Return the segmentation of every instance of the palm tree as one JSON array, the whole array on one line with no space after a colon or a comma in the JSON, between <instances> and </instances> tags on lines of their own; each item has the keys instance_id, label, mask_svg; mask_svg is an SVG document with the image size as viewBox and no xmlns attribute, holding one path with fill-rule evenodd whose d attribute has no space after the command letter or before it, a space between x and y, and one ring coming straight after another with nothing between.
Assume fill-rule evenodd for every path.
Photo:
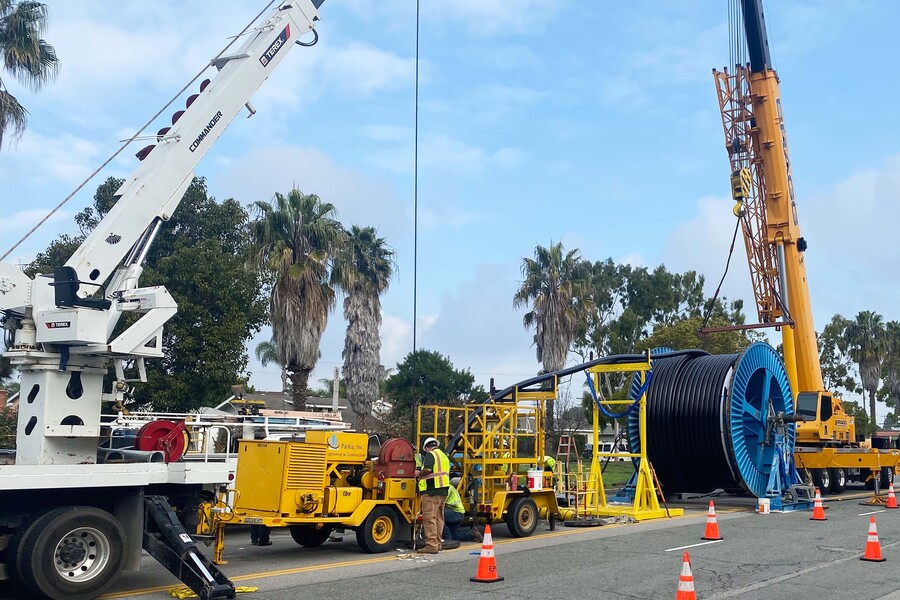
<instances>
[{"instance_id":1,"label":"palm tree","mask_svg":"<svg viewBox=\"0 0 900 600\"><path fill-rule=\"evenodd\" d=\"M36 91L55 76L58 70L58 61L54 48L48 44L40 37L46 26L47 8L44 4L32 1L0 0L0 58L6 70L20 82ZM0 79L0 148L7 130L11 132L14 139L20 138L26 128L28 112L8 90L5 84Z\"/></svg>"},{"instance_id":2,"label":"palm tree","mask_svg":"<svg viewBox=\"0 0 900 600\"><path fill-rule=\"evenodd\" d=\"M885 382L885 386L888 397L888 404L897 412L900 407L900 322L896 321L889 321L885 327L885 340L886 344L882 372Z\"/></svg>"},{"instance_id":3,"label":"palm tree","mask_svg":"<svg viewBox=\"0 0 900 600\"><path fill-rule=\"evenodd\" d=\"M534 252L534 259L524 258L522 265L523 282L514 297L513 305L517 308L531 304L532 309L523 316L523 324L526 329L535 328L534 342L536 347L537 360L542 363L544 372L558 371L564 367L569 349L576 337L579 325L586 319L591 305L590 294L590 263L581 259L577 249L565 253L562 243L551 243L548 249L538 245ZM554 401L548 401L546 423L547 434L554 430Z\"/></svg>"},{"instance_id":4,"label":"palm tree","mask_svg":"<svg viewBox=\"0 0 900 600\"><path fill-rule=\"evenodd\" d=\"M304 194L295 187L286 196L276 192L273 203L258 201L254 204L260 216L251 225L259 266L274 276L270 306L270 317L278 361L290 374L294 405L297 410L305 410L309 376L319 357L319 345L331 310L334 306L335 296L330 277L332 262L345 243L346 235L340 223L333 218L336 213L332 204L323 202L314 194Z\"/></svg>"},{"instance_id":5,"label":"palm tree","mask_svg":"<svg viewBox=\"0 0 900 600\"><path fill-rule=\"evenodd\" d=\"M348 242L336 265L336 279L346 294L343 305L347 325L344 349L342 355L344 361L343 372L346 383L347 398L351 408L359 418L358 427L361 431L365 427L365 421L379 395L383 369L380 363L380 326L382 322L380 296L387 290L394 268L394 253L372 227L360 228L354 224L348 234Z\"/></svg>"},{"instance_id":6,"label":"palm tree","mask_svg":"<svg viewBox=\"0 0 900 600\"><path fill-rule=\"evenodd\" d=\"M288 376L286 368L279 361L277 352L277 348L273 340L263 341L258 343L255 349L255 355L263 367L274 364L281 368L282 394L288 389Z\"/></svg>"},{"instance_id":7,"label":"palm tree","mask_svg":"<svg viewBox=\"0 0 900 600\"><path fill-rule=\"evenodd\" d=\"M854 321L850 322L845 333L845 342L849 356L858 366L863 389L869 393L869 415L872 423L876 422L875 410L876 398L881 372L881 365L885 350L885 328L881 315L869 310L858 313Z\"/></svg>"}]
</instances>

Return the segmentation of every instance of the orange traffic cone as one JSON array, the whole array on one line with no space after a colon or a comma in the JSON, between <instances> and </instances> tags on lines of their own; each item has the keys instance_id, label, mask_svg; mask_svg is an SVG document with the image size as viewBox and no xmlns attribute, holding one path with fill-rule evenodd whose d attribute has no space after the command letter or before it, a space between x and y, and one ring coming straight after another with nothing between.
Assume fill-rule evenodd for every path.
<instances>
[{"instance_id":1,"label":"orange traffic cone","mask_svg":"<svg viewBox=\"0 0 900 600\"><path fill-rule=\"evenodd\" d=\"M818 488L816 488L814 507L812 517L811 515L810 520L814 520L821 521L828 520L825 516L823 503L820 492Z\"/></svg>"},{"instance_id":2,"label":"orange traffic cone","mask_svg":"<svg viewBox=\"0 0 900 600\"><path fill-rule=\"evenodd\" d=\"M708 515L705 534L701 539L706 540L720 540L724 539L719 535L714 505L713 501L709 501Z\"/></svg>"},{"instance_id":3,"label":"orange traffic cone","mask_svg":"<svg viewBox=\"0 0 900 600\"><path fill-rule=\"evenodd\" d=\"M690 564L689 552L684 552L683 557L683 563L676 596L676 600L696 600L696 594L694 588L693 577Z\"/></svg>"},{"instance_id":4,"label":"orange traffic cone","mask_svg":"<svg viewBox=\"0 0 900 600\"><path fill-rule=\"evenodd\" d=\"M864 555L860 560L876 562L884 562L886 559L882 557L880 543L877 534L875 515L870 518L870 524L868 533L867 542Z\"/></svg>"},{"instance_id":5,"label":"orange traffic cone","mask_svg":"<svg viewBox=\"0 0 900 600\"><path fill-rule=\"evenodd\" d=\"M486 524L483 536L481 555L480 556L476 576L469 581L486 583L503 581L505 578L498 576L495 560L490 524Z\"/></svg>"},{"instance_id":6,"label":"orange traffic cone","mask_svg":"<svg viewBox=\"0 0 900 600\"><path fill-rule=\"evenodd\" d=\"M886 508L891 509L897 509L898 506L894 491L893 485L892 481L889 485L889 487L887 499Z\"/></svg>"}]
</instances>

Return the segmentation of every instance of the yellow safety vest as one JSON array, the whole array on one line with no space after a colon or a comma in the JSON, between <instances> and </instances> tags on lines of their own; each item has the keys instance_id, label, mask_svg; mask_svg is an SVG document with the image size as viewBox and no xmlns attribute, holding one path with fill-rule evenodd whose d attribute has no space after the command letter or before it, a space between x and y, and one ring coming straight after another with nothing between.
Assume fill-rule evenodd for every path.
<instances>
[{"instance_id":1,"label":"yellow safety vest","mask_svg":"<svg viewBox=\"0 0 900 600\"><path fill-rule=\"evenodd\" d=\"M449 475L450 467L450 460L442 450L436 448L430 452L434 459L434 467L432 473L419 479L418 486L419 492L424 492L429 489L443 488L450 487L450 479ZM428 482L433 482L433 485L429 486Z\"/></svg>"},{"instance_id":2,"label":"yellow safety vest","mask_svg":"<svg viewBox=\"0 0 900 600\"><path fill-rule=\"evenodd\" d=\"M553 470L555 466L557 461L553 458L550 456L544 456L544 466L546 470Z\"/></svg>"},{"instance_id":3,"label":"yellow safety vest","mask_svg":"<svg viewBox=\"0 0 900 600\"><path fill-rule=\"evenodd\" d=\"M465 514L465 509L461 497L457 489L451 485L449 488L448 496L446 502L446 508L456 513Z\"/></svg>"}]
</instances>

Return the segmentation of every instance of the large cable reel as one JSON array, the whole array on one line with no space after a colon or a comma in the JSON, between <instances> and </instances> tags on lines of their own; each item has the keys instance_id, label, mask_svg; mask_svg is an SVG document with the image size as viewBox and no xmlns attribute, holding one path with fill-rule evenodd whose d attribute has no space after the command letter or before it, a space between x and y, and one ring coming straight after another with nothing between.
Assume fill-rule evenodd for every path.
<instances>
[{"instance_id":1,"label":"large cable reel","mask_svg":"<svg viewBox=\"0 0 900 600\"><path fill-rule=\"evenodd\" d=\"M774 418L781 413L788 417L794 414L793 398L784 364L774 349L766 343L754 343L739 354L715 355L700 353L654 358L652 379L647 390L647 456L655 470L665 493L684 492L705 493L719 488L731 491L744 490L758 497L765 497L772 470L778 468L777 453L792 457L795 438L795 425L789 422L784 429L780 448L776 444L776 432L772 425ZM628 430L632 452L638 452L640 444L637 415L633 413L629 417ZM640 387L637 381L632 381L632 394Z\"/></svg>"}]
</instances>

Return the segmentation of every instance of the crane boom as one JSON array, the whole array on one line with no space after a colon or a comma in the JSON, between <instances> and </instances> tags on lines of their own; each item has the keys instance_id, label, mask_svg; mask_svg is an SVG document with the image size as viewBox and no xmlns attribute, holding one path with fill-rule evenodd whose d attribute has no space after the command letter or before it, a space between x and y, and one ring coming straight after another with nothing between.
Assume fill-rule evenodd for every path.
<instances>
[{"instance_id":1,"label":"crane boom","mask_svg":"<svg viewBox=\"0 0 900 600\"><path fill-rule=\"evenodd\" d=\"M209 63L218 73L202 82L186 103L153 138L154 142L135 154L141 163L116 192L117 202L63 266L56 268L52 276L40 275L31 280L12 265L0 263L0 310L15 326L15 341L6 354L22 374L22 389L33 392L19 412L17 465L80 464L95 461L100 427L101 400L120 400L130 381L146 381L144 358L163 357L163 326L177 312L177 305L164 286L138 288L142 263L162 223L172 216L193 178L195 166L245 106L254 112L247 102L303 34L313 30L319 17L317 10L324 0L279 1L260 23L242 33L245 38L237 51L221 54ZM103 392L103 377L110 358L116 367L116 383L111 394ZM121 331L115 327L125 312L138 316ZM135 368L126 376L125 369L132 364Z\"/></svg>"},{"instance_id":2,"label":"crane boom","mask_svg":"<svg viewBox=\"0 0 900 600\"><path fill-rule=\"evenodd\" d=\"M778 76L772 65L761 0L740 0L749 64L735 64L733 72L713 70L732 175L732 194L737 203L733 212L741 221L759 322L781 327L785 364L799 411L816 423L798 423L798 441L852 442L855 435L852 418L847 417L839 400L824 389L805 263L806 242L800 229Z\"/></svg>"}]
</instances>

